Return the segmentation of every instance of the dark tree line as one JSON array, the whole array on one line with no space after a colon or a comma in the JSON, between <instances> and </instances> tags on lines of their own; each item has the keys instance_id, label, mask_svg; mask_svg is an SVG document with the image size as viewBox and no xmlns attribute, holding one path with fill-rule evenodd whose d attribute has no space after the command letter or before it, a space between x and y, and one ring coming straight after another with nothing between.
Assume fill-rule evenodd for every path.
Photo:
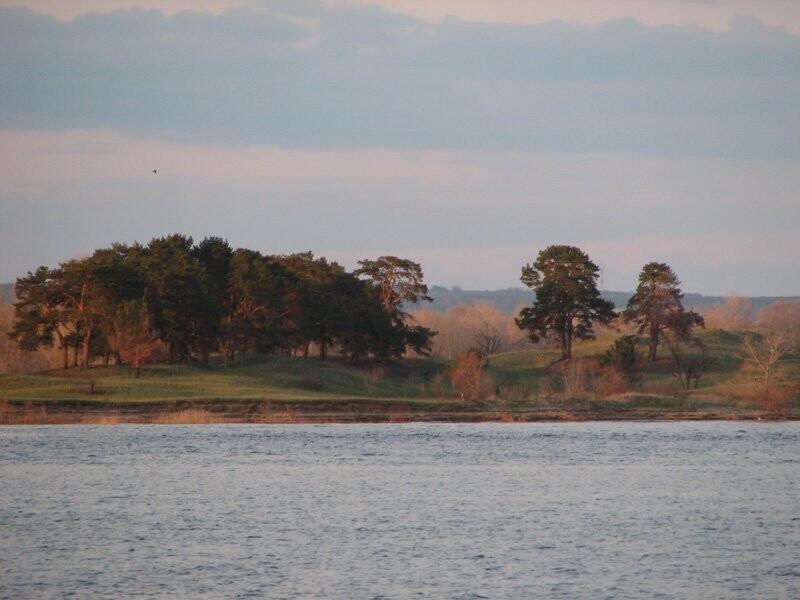
<instances>
[{"instance_id":1,"label":"dark tree line","mask_svg":"<svg viewBox=\"0 0 800 600\"><path fill-rule=\"evenodd\" d=\"M41 267L16 281L15 321L9 335L25 350L55 345L63 351L62 367L86 365L102 357L107 363L111 355L137 366L162 354L169 363L197 360L207 363L212 354L222 354L226 363L254 354L299 354L307 358L313 346L324 360L331 348L353 360L369 357L389 360L410 351L429 356L434 331L411 323L402 305L430 299L419 263L391 256L359 261L359 269L350 273L340 265L309 253L266 255L250 249L232 249L224 238L210 237L195 245L191 237L176 234L151 240L147 245L113 245L82 259L68 261L55 268ZM691 340L693 327L704 325L700 316L683 308L679 281L668 265L652 262L643 267L636 293L619 316L611 303L602 298L596 284L600 270L580 248L556 244L541 251L534 263L523 266L521 280L537 293L534 303L521 311L515 323L535 342L545 338L557 340L563 360L571 358L573 340L594 339L594 323L608 324L618 316L638 326L638 333L649 335L649 360L654 362L661 337L673 345Z\"/></svg>"},{"instance_id":2,"label":"dark tree line","mask_svg":"<svg viewBox=\"0 0 800 600\"><path fill-rule=\"evenodd\" d=\"M309 253L267 256L250 249L232 249L224 238L210 237L195 245L191 237L176 234L151 240L147 245L117 245L95 251L91 256L62 263L56 269L43 266L16 281L15 322L9 335L25 350L55 345L63 351L63 367L89 365L93 360L123 357L136 364L162 350L168 362L208 361L211 354L222 354L227 362L255 353L308 355L313 344L323 359L331 347L353 360L371 356L382 360L401 356L408 350L427 355L434 331L410 324L400 306L406 300L427 299L427 290L418 264L391 256L361 263L361 268L352 274L336 263Z\"/></svg>"}]
</instances>

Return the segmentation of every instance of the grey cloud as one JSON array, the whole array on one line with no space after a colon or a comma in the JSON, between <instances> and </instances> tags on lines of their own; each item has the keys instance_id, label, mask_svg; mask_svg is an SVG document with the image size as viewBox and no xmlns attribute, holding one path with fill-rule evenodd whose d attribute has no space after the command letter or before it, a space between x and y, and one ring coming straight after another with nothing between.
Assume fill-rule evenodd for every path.
<instances>
[{"instance_id":1,"label":"grey cloud","mask_svg":"<svg viewBox=\"0 0 800 600\"><path fill-rule=\"evenodd\" d=\"M265 2L262 9L234 9L215 15L185 11L169 18L156 11L127 11L86 15L65 23L21 9L0 9L0 126L26 128L108 128L198 142L271 144L292 147L445 147L497 149L642 152L680 156L800 158L800 38L746 16L734 19L729 32L717 33L693 27L646 27L634 21L615 21L592 27L555 22L538 25L502 25L467 23L453 18L434 25L372 7L327 8L315 2Z\"/></svg>"}]
</instances>

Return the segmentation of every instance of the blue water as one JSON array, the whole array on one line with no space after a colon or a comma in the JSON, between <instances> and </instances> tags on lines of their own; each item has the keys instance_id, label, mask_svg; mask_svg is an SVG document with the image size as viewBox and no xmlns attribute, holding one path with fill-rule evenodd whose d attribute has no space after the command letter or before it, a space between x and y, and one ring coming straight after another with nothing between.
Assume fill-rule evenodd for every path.
<instances>
[{"instance_id":1,"label":"blue water","mask_svg":"<svg viewBox=\"0 0 800 600\"><path fill-rule=\"evenodd\" d=\"M0 598L240 598L249 597L290 598L800 598L800 423L583 423L555 424L240 426L0 426Z\"/></svg>"}]
</instances>

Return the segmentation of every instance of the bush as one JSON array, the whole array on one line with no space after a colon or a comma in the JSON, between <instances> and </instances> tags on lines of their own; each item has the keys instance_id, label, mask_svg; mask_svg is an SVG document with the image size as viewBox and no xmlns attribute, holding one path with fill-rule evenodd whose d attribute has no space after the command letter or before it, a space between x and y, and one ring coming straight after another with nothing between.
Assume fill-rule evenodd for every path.
<instances>
[{"instance_id":1,"label":"bush","mask_svg":"<svg viewBox=\"0 0 800 600\"><path fill-rule=\"evenodd\" d=\"M484 356L473 350L459 354L456 358L449 372L449 377L454 388L464 401L474 401L491 397L493 393L493 384L490 376L487 371L487 362Z\"/></svg>"},{"instance_id":2,"label":"bush","mask_svg":"<svg viewBox=\"0 0 800 600\"><path fill-rule=\"evenodd\" d=\"M599 359L600 364L605 370L612 371L624 378L628 385L638 385L641 381L641 375L639 369L640 357L636 349L636 337L632 335L624 335L616 340L612 346ZM610 374L605 377L611 379Z\"/></svg>"}]
</instances>

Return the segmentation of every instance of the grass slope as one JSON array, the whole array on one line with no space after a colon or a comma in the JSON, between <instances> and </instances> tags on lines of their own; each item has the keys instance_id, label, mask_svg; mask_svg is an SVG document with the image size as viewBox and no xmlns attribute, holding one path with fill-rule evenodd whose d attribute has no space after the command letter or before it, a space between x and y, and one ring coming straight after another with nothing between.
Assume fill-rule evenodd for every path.
<instances>
[{"instance_id":1,"label":"grass slope","mask_svg":"<svg viewBox=\"0 0 800 600\"><path fill-rule=\"evenodd\" d=\"M510 387L510 397L535 397L572 406L586 404L597 407L608 407L623 404L640 408L662 408L672 410L695 410L713 408L736 410L752 408L757 405L758 386L754 384L752 374L746 372L745 360L741 348L743 332L732 332L717 330L700 330L697 335L705 347L707 368L696 389L683 390L673 374L673 361L666 345L660 345L657 363L641 365L641 383L623 392L602 394L600 381L595 389L587 389L571 395L564 387L564 377L557 368L560 351L553 349L530 349L497 355L491 358L490 369L495 382ZM796 352L783 360L779 368L782 390L789 395L789 407L797 410L797 389L800 382L800 355ZM598 357L612 345L616 336L610 335L594 340L575 344L573 351L573 362L584 362L588 369L596 366ZM640 338L641 352L646 348L646 339Z\"/></svg>"},{"instance_id":2,"label":"grass slope","mask_svg":"<svg viewBox=\"0 0 800 600\"><path fill-rule=\"evenodd\" d=\"M456 399L446 377L447 365L436 361L406 359L387 365L354 365L334 359L328 360L268 357L254 357L241 366L203 368L195 366L154 366L143 369L142 377L135 379L128 367L96 367L87 371L59 371L29 375L0 375L0 401L12 409L34 406L41 409L112 411L119 410L185 410L191 408L227 412L231 420L241 420L241 413L274 406L288 407L297 412L324 411L335 421L337 411L346 416L363 410L363 420L380 420L398 410L410 411L420 420L434 414L437 419L514 420L608 418L756 418L763 413L753 395L752 380L742 374L741 334L713 330L699 332L707 350L708 368L697 389L683 390L672 374L672 362L667 348L660 348L658 363L643 366L640 385L625 389L612 389L598 376L575 388L565 384L564 369L571 365L558 362L559 354L556 349L528 349L491 356L489 368L496 392L492 398L468 405ZM597 359L614 341L614 335L575 344L572 365L583 365L586 373L596 369ZM800 418L797 396L800 356L794 354L782 365L785 392L790 393L786 417ZM188 416L186 422L207 422L207 415ZM1 418L0 422L15 422L12 417Z\"/></svg>"},{"instance_id":3,"label":"grass slope","mask_svg":"<svg viewBox=\"0 0 800 600\"><path fill-rule=\"evenodd\" d=\"M242 366L203 368L188 366L155 366L144 368L140 378L135 379L129 367L95 367L87 371L59 371L28 375L0 375L0 399L19 401L90 401L111 403L210 400L245 400L330 401L366 398L372 400L408 398L423 399L430 396L428 382L434 373L444 370L442 365L426 361L410 360L383 367L359 368L334 360L323 361L288 358L255 357Z\"/></svg>"}]
</instances>

